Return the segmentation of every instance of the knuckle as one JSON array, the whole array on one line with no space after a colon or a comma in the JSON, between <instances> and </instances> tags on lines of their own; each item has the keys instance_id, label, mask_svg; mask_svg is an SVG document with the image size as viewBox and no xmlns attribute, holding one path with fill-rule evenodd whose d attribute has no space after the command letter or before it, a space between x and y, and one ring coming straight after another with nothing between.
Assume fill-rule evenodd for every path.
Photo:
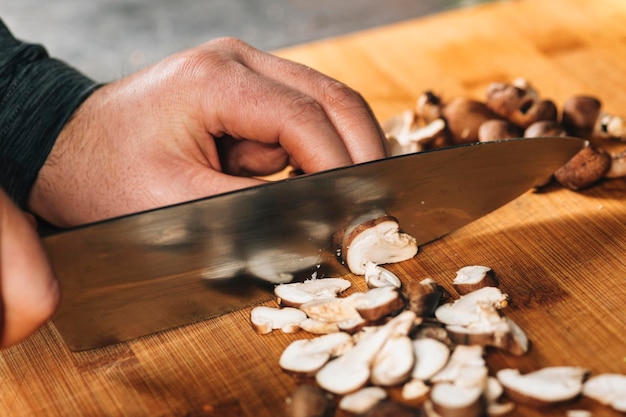
<instances>
[{"instance_id":1,"label":"knuckle","mask_svg":"<svg viewBox=\"0 0 626 417\"><path fill-rule=\"evenodd\" d=\"M336 80L331 80L324 84L322 92L325 101L331 106L339 108L351 108L363 106L363 100L360 94L346 85Z\"/></svg>"}]
</instances>

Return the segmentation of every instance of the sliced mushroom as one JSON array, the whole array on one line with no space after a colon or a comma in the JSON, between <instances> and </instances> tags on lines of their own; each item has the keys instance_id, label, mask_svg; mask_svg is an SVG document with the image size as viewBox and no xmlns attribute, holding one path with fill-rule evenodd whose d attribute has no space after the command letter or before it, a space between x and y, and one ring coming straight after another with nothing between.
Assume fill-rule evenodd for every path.
<instances>
[{"instance_id":1,"label":"sliced mushroom","mask_svg":"<svg viewBox=\"0 0 626 417\"><path fill-rule=\"evenodd\" d=\"M354 319L360 316L356 308L360 301L364 297L364 293L357 292L342 298L330 298L315 300L302 304L300 308L309 318L324 322L336 323L348 320Z\"/></svg>"},{"instance_id":2,"label":"sliced mushroom","mask_svg":"<svg viewBox=\"0 0 626 417\"><path fill-rule=\"evenodd\" d=\"M396 288L400 288L402 284L399 278L393 273L387 269L375 264L375 263L370 262L366 264L365 273L365 282L369 288L376 288L386 286L391 286Z\"/></svg>"},{"instance_id":3,"label":"sliced mushroom","mask_svg":"<svg viewBox=\"0 0 626 417\"><path fill-rule=\"evenodd\" d=\"M462 385L486 386L487 370L484 358L484 350L482 346L476 345L469 346L459 345L453 351L445 367L431 378L431 382L437 383L442 382L450 382L459 383L462 381Z\"/></svg>"},{"instance_id":4,"label":"sliced mushroom","mask_svg":"<svg viewBox=\"0 0 626 417\"><path fill-rule=\"evenodd\" d=\"M418 250L416 239L409 235L401 232L397 219L391 216L383 216L365 222L357 226L344 237L341 252L350 271L358 275L364 275L366 271L366 265L371 262L377 265L404 261L413 258Z\"/></svg>"},{"instance_id":5,"label":"sliced mushroom","mask_svg":"<svg viewBox=\"0 0 626 417\"><path fill-rule=\"evenodd\" d=\"M445 138L446 124L443 119L435 119L424 125L416 125L414 118L415 116L409 109L402 114L395 117L387 121L383 125L383 129L386 135L388 148L391 155L399 155L418 152L434 147L434 144L442 142Z\"/></svg>"},{"instance_id":6,"label":"sliced mushroom","mask_svg":"<svg viewBox=\"0 0 626 417\"><path fill-rule=\"evenodd\" d=\"M397 335L389 338L375 357L372 364L371 379L371 383L384 387L398 385L407 381L414 366L415 360L414 350L412 341L407 335Z\"/></svg>"},{"instance_id":7,"label":"sliced mushroom","mask_svg":"<svg viewBox=\"0 0 626 417\"><path fill-rule=\"evenodd\" d=\"M610 153L611 159L611 164L609 170L605 174L605 178L618 178L626 176L626 150L621 152Z\"/></svg>"},{"instance_id":8,"label":"sliced mushroom","mask_svg":"<svg viewBox=\"0 0 626 417\"><path fill-rule=\"evenodd\" d=\"M593 399L603 404L607 405L620 412L626 413L626 375L622 374L616 374L607 373L594 376L585 382L583 388L583 395Z\"/></svg>"},{"instance_id":9,"label":"sliced mushroom","mask_svg":"<svg viewBox=\"0 0 626 417\"><path fill-rule=\"evenodd\" d=\"M402 400L411 402L412 403L420 403L424 401L428 396L430 392L430 386L426 384L423 380L419 379L412 379L407 382L403 384L401 394Z\"/></svg>"},{"instance_id":10,"label":"sliced mushroom","mask_svg":"<svg viewBox=\"0 0 626 417\"><path fill-rule=\"evenodd\" d=\"M450 350L447 345L440 341L432 338L421 338L413 341L413 346L415 357L415 364L411 374L414 379L425 381L429 380L444 368L447 363L450 356Z\"/></svg>"},{"instance_id":11,"label":"sliced mushroom","mask_svg":"<svg viewBox=\"0 0 626 417\"><path fill-rule=\"evenodd\" d=\"M499 309L507 305L508 296L496 287L484 287L462 296L454 302L445 304L439 307L435 312L437 319L443 323L449 325L455 325L466 326L472 323L480 322L486 312L491 308Z\"/></svg>"},{"instance_id":12,"label":"sliced mushroom","mask_svg":"<svg viewBox=\"0 0 626 417\"><path fill-rule=\"evenodd\" d=\"M462 268L457 271L455 279L453 281L453 286L459 294L464 295L481 288L489 286L492 287L498 287L499 282L495 275L494 271L490 267L479 265L470 265Z\"/></svg>"},{"instance_id":13,"label":"sliced mushroom","mask_svg":"<svg viewBox=\"0 0 626 417\"><path fill-rule=\"evenodd\" d=\"M434 411L441 417L455 417L459 416L468 417L479 417L483 415L485 410L485 403L483 397L483 388L476 386L465 386L447 382L442 382L434 385L431 390L430 395L430 399Z\"/></svg>"},{"instance_id":14,"label":"sliced mushroom","mask_svg":"<svg viewBox=\"0 0 626 417\"><path fill-rule=\"evenodd\" d=\"M339 403L339 408L350 413L359 414L365 413L371 410L379 402L387 398L387 393L382 387L370 386L369 387L365 387L357 391L344 396Z\"/></svg>"},{"instance_id":15,"label":"sliced mushroom","mask_svg":"<svg viewBox=\"0 0 626 417\"><path fill-rule=\"evenodd\" d=\"M527 336L523 330L514 322L508 318L497 316L497 318L484 320L466 326L452 325L446 327L452 341L459 344L472 345L491 346L501 349L518 356L527 353L529 348L529 341Z\"/></svg>"},{"instance_id":16,"label":"sliced mushroom","mask_svg":"<svg viewBox=\"0 0 626 417\"><path fill-rule=\"evenodd\" d=\"M405 290L408 301L408 306L410 310L415 312L419 317L431 317L439 305L445 294L445 290L435 281L431 278L427 278L420 281L411 281L406 285Z\"/></svg>"},{"instance_id":17,"label":"sliced mushroom","mask_svg":"<svg viewBox=\"0 0 626 417\"><path fill-rule=\"evenodd\" d=\"M274 289L275 295L279 298L281 305L293 307L298 307L304 303L319 299L333 298L350 287L351 281L341 278L321 278L319 279L311 279L301 282L288 283L277 285Z\"/></svg>"},{"instance_id":18,"label":"sliced mushroom","mask_svg":"<svg viewBox=\"0 0 626 417\"><path fill-rule=\"evenodd\" d=\"M256 306L251 311L251 323L256 332L260 334L266 334L272 332L272 330L279 329L286 333L291 333L300 330L300 323L307 318L306 314L302 311L298 309L289 307L285 308L279 308L264 306Z\"/></svg>"},{"instance_id":19,"label":"sliced mushroom","mask_svg":"<svg viewBox=\"0 0 626 417\"><path fill-rule=\"evenodd\" d=\"M351 335L341 332L324 335L311 339L301 339L294 341L288 345L281 355L279 362L280 367L286 371L301 374L312 375L328 362L331 357L338 356L342 354L353 346L353 341Z\"/></svg>"},{"instance_id":20,"label":"sliced mushroom","mask_svg":"<svg viewBox=\"0 0 626 417\"><path fill-rule=\"evenodd\" d=\"M404 301L395 287L387 286L386 287L374 288L362 294L358 300L355 307L360 316L369 321L373 322L378 320L400 310L404 307Z\"/></svg>"},{"instance_id":21,"label":"sliced mushroom","mask_svg":"<svg viewBox=\"0 0 626 417\"><path fill-rule=\"evenodd\" d=\"M407 334L413 324L416 317L414 313L405 311L392 319L382 326L369 333L367 336L360 338L353 348L329 362L316 373L316 382L323 388L330 392L337 394L346 394L362 388L370 378L372 362L389 337L403 333Z\"/></svg>"},{"instance_id":22,"label":"sliced mushroom","mask_svg":"<svg viewBox=\"0 0 626 417\"><path fill-rule=\"evenodd\" d=\"M496 377L503 386L507 396L516 402L537 407L548 406L572 400L581 393L584 380L588 373L588 369L570 366L548 367L522 375L517 369L502 369L496 373Z\"/></svg>"}]
</instances>

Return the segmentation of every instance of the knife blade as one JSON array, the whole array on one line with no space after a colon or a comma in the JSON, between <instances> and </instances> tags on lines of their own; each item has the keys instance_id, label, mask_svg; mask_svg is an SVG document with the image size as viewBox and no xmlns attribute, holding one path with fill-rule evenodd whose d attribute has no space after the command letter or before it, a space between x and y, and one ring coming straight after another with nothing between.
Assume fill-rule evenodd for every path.
<instances>
[{"instance_id":1,"label":"knife blade","mask_svg":"<svg viewBox=\"0 0 626 417\"><path fill-rule=\"evenodd\" d=\"M108 220L59 232L43 238L44 246L63 292L63 298L52 321L69 348L78 351L120 342L234 311L271 299L273 284L306 277L342 276L349 273L338 259L332 236L357 218L385 213L397 218L402 229L413 236L422 245L446 235L483 216L516 198L547 178L585 145L585 141L573 138L551 137L547 138L517 139L467 145L398 156L283 180L224 194Z\"/></svg>"}]
</instances>

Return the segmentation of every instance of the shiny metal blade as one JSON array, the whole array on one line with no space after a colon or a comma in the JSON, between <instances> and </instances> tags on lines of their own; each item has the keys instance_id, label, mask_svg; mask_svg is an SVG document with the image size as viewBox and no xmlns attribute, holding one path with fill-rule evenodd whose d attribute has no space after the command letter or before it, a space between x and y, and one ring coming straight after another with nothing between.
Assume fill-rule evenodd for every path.
<instances>
[{"instance_id":1,"label":"shiny metal blade","mask_svg":"<svg viewBox=\"0 0 626 417\"><path fill-rule=\"evenodd\" d=\"M44 238L44 244L62 286L63 298L53 322L71 350L82 350L126 340L233 311L271 298L272 283L313 276L344 275L348 272L337 259L333 235L359 217L386 213L396 217L404 231L416 237L419 244L424 244L447 234L509 202L544 180L582 148L584 141L571 138L535 138L469 145L396 157L284 180L235 192L110 220L66 231Z\"/></svg>"}]
</instances>

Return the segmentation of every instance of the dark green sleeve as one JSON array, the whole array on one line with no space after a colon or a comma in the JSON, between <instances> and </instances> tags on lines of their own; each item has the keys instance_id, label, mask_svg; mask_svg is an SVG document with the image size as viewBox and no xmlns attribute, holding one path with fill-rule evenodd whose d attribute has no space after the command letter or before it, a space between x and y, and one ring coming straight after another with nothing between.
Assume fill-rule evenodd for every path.
<instances>
[{"instance_id":1,"label":"dark green sleeve","mask_svg":"<svg viewBox=\"0 0 626 417\"><path fill-rule=\"evenodd\" d=\"M49 57L45 49L40 45L24 43L15 39L0 19L0 185L19 206L25 206L31 189L59 133L78 106L95 90L96 83L62 62Z\"/></svg>"}]
</instances>

